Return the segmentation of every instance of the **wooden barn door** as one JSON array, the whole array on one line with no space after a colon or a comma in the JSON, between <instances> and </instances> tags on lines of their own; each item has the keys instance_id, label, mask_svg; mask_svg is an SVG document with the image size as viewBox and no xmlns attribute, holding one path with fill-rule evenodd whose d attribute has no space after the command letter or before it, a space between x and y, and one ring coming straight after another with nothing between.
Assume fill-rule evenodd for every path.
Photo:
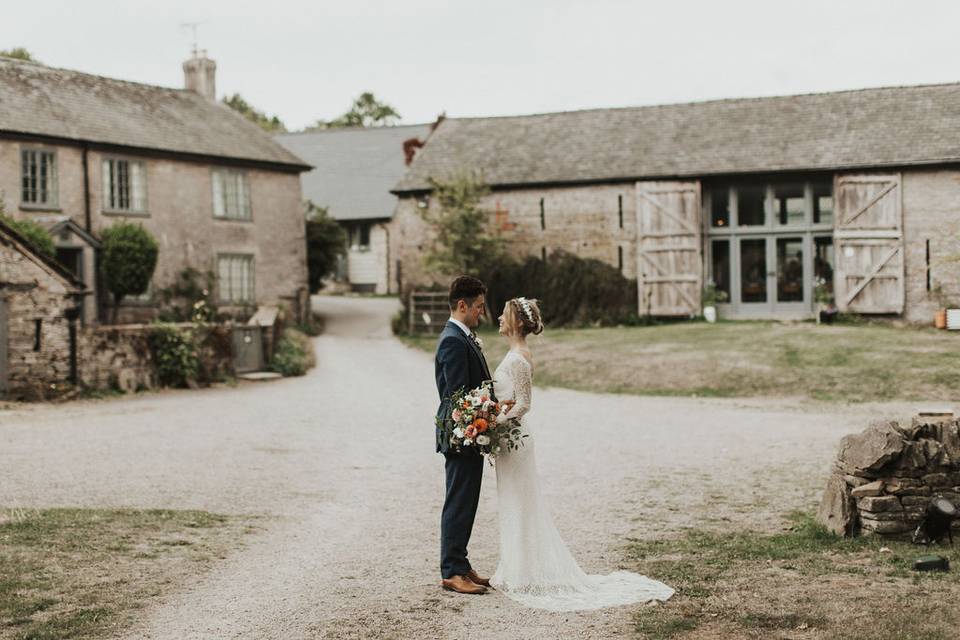
<instances>
[{"instance_id":1,"label":"wooden barn door","mask_svg":"<svg viewBox=\"0 0 960 640\"><path fill-rule=\"evenodd\" d=\"M702 269L700 183L695 182L638 182L636 186L637 208L637 238L639 311L641 315L666 316L697 316L701 310Z\"/></svg>"},{"instance_id":2,"label":"wooden barn door","mask_svg":"<svg viewBox=\"0 0 960 640\"><path fill-rule=\"evenodd\" d=\"M902 313L904 308L904 249L903 244L901 178L899 174L883 175L842 175L836 177L834 188L835 211L835 266L834 280L836 303L840 310L858 313Z\"/></svg>"}]
</instances>

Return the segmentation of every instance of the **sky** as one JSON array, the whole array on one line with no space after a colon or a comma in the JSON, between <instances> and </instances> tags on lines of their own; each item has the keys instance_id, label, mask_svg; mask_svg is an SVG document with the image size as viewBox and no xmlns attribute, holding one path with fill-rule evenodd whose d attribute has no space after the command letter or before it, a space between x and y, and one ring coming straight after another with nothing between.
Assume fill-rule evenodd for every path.
<instances>
[{"instance_id":1,"label":"sky","mask_svg":"<svg viewBox=\"0 0 960 640\"><path fill-rule=\"evenodd\" d=\"M220 97L238 92L258 109L280 117L291 130L343 114L358 95L367 90L399 110L403 124L431 122L441 111L452 117L509 115L902 85L960 81L960 1L764 0L579 1L567 0L390 0L274 0L257 2L209 0L27 2L0 0L0 49L24 46L44 64L135 81L182 88L182 63L190 54L194 37L185 23L197 23L197 42L217 64L217 92Z\"/></svg>"}]
</instances>

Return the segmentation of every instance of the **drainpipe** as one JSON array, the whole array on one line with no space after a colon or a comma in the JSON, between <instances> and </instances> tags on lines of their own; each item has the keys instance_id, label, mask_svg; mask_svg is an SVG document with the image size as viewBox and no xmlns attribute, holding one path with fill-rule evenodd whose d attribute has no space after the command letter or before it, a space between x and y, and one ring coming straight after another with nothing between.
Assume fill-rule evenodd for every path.
<instances>
[{"instance_id":1,"label":"drainpipe","mask_svg":"<svg viewBox=\"0 0 960 640\"><path fill-rule=\"evenodd\" d=\"M82 157L83 179L84 212L85 220L85 230L92 235L91 205L90 201L89 178L88 151L88 145L82 142Z\"/></svg>"},{"instance_id":2,"label":"drainpipe","mask_svg":"<svg viewBox=\"0 0 960 640\"><path fill-rule=\"evenodd\" d=\"M379 223L379 226L384 229L386 236L386 293L389 294L391 286L391 277L390 279L391 272L390 249L390 231L387 223Z\"/></svg>"},{"instance_id":3,"label":"drainpipe","mask_svg":"<svg viewBox=\"0 0 960 640\"><path fill-rule=\"evenodd\" d=\"M72 385L77 386L79 381L78 370L78 351L77 328L77 321L82 312L82 308L83 300L82 296L75 296L74 302L75 306L66 309L64 314L68 322L69 336L69 365L70 369L69 380Z\"/></svg>"}]
</instances>

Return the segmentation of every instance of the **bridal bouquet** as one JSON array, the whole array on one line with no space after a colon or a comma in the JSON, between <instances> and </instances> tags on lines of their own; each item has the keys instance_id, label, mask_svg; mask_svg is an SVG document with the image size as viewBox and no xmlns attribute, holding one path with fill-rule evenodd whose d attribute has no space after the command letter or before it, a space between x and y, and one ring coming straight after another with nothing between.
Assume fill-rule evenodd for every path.
<instances>
[{"instance_id":1,"label":"bridal bouquet","mask_svg":"<svg viewBox=\"0 0 960 640\"><path fill-rule=\"evenodd\" d=\"M449 421L438 421L440 428L447 433L452 448L459 452L468 448L472 448L487 456L491 461L506 448L510 450L518 449L526 435L521 433L519 421L510 419L498 423L497 418L506 408L492 399L491 389L492 381L487 381L477 388L470 391L461 390L454 393L451 399L453 409Z\"/></svg>"}]
</instances>

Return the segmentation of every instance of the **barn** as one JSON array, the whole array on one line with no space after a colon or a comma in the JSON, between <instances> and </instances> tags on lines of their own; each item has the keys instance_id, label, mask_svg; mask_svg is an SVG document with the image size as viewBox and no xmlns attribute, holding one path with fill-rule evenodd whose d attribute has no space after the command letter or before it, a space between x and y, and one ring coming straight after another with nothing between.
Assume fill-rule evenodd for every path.
<instances>
[{"instance_id":1,"label":"barn","mask_svg":"<svg viewBox=\"0 0 960 640\"><path fill-rule=\"evenodd\" d=\"M542 255L560 249L607 262L638 283L639 314L659 316L699 315L703 286L710 281L727 295L719 313L728 318L809 318L816 312L815 290L832 292L841 311L899 318L927 324L940 306L960 306L960 117L960 83L666 105L489 118L450 118L442 122L393 191L400 197L393 223L391 252L410 282L430 281L421 259L429 232L417 211L432 205L428 179L464 169L480 172L492 190L485 203L518 254Z\"/></svg>"}]
</instances>

